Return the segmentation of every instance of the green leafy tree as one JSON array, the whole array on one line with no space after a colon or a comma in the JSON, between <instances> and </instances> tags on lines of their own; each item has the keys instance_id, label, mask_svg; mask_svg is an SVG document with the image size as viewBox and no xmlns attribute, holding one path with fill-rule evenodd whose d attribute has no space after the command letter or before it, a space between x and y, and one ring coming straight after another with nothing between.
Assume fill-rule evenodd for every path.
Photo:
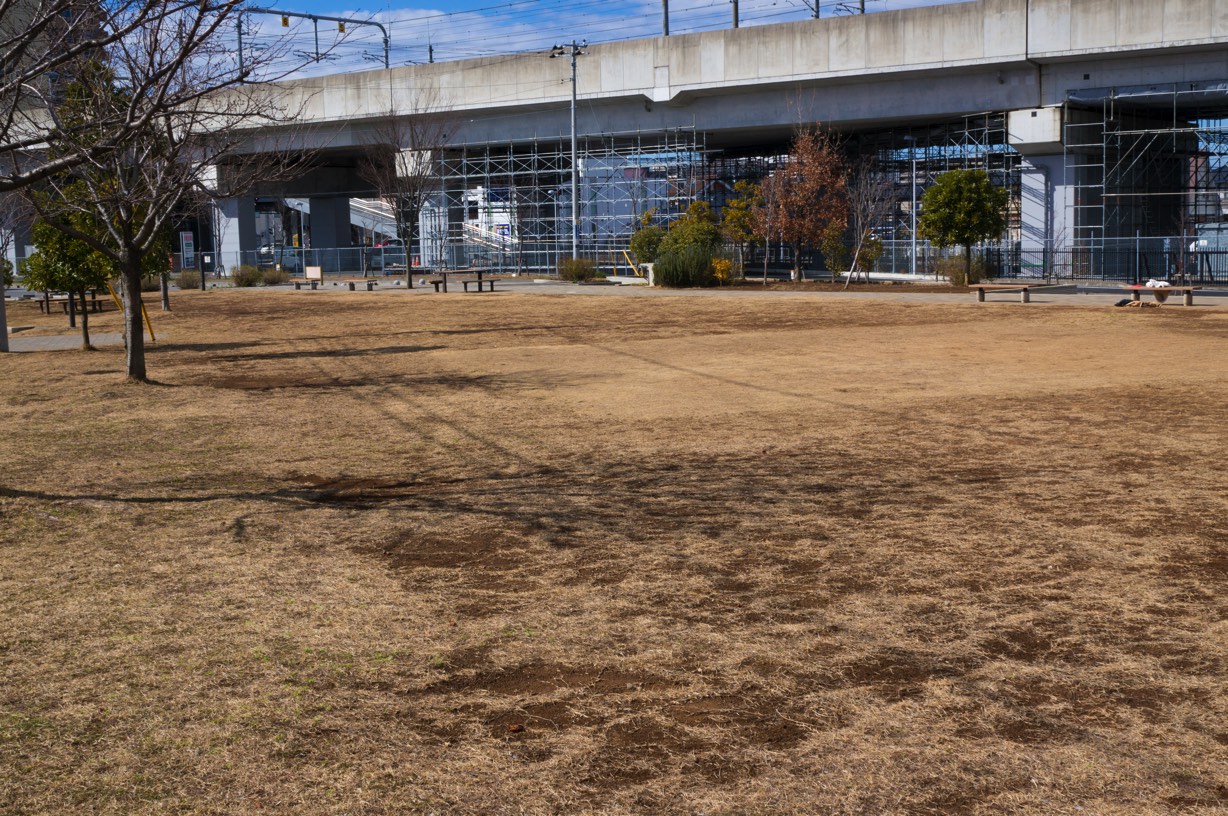
<instances>
[{"instance_id":1,"label":"green leafy tree","mask_svg":"<svg viewBox=\"0 0 1228 816\"><path fill-rule=\"evenodd\" d=\"M666 234L662 240L659 249L660 254L679 252L692 246L705 248L711 254L720 245L721 231L711 205L705 201L695 201L690 204L686 213L671 223Z\"/></svg>"},{"instance_id":2,"label":"green leafy tree","mask_svg":"<svg viewBox=\"0 0 1228 816\"><path fill-rule=\"evenodd\" d=\"M82 350L93 350L89 334L87 290L105 288L109 279L115 277L116 269L109 259L82 241L71 238L45 223L39 222L33 227L33 238L37 252L26 262L23 272L23 284L30 289L40 291L63 291L80 300ZM89 226L79 224L83 229Z\"/></svg>"},{"instance_id":3,"label":"green leafy tree","mask_svg":"<svg viewBox=\"0 0 1228 816\"><path fill-rule=\"evenodd\" d=\"M666 233L664 228L652 223L656 212L655 208L647 211L640 217L640 227L631 237L629 247L636 263L655 263L659 250L660 244Z\"/></svg>"},{"instance_id":4,"label":"green leafy tree","mask_svg":"<svg viewBox=\"0 0 1228 816\"><path fill-rule=\"evenodd\" d=\"M830 224L823 233L819 244L819 248L825 260L826 268L832 272L834 280L838 273L847 269L851 261L851 257L846 240L846 231L840 224Z\"/></svg>"},{"instance_id":5,"label":"green leafy tree","mask_svg":"<svg viewBox=\"0 0 1228 816\"><path fill-rule=\"evenodd\" d=\"M724 238L737 246L739 263L744 256L747 246L759 240L756 210L764 205L760 184L747 180L739 180L734 185L735 196L727 201L722 213L721 230Z\"/></svg>"},{"instance_id":6,"label":"green leafy tree","mask_svg":"<svg viewBox=\"0 0 1228 816\"><path fill-rule=\"evenodd\" d=\"M707 286L715 282L712 264L721 239L720 229L710 204L704 201L694 201L688 208L687 212L671 223L660 243L655 270L655 280L659 285L680 287L689 286Z\"/></svg>"},{"instance_id":7,"label":"green leafy tree","mask_svg":"<svg viewBox=\"0 0 1228 816\"><path fill-rule=\"evenodd\" d=\"M953 170L940 175L923 194L918 222L918 235L941 248L959 246L964 247L964 281L972 284L972 246L978 242L1000 236L1006 228L1006 211L1009 201L1009 193L1004 189L994 185L985 170Z\"/></svg>"}]
</instances>

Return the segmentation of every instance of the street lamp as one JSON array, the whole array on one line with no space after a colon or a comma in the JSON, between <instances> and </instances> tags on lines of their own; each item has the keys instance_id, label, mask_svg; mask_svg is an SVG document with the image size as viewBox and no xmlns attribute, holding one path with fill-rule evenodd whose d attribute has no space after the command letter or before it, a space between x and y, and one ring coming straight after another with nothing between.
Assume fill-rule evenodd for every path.
<instances>
[{"instance_id":1,"label":"street lamp","mask_svg":"<svg viewBox=\"0 0 1228 816\"><path fill-rule=\"evenodd\" d=\"M579 224L578 162L576 117L577 99L577 57L585 53L583 48L587 46L587 41L573 41L568 44L554 46L550 54L550 58L569 56L571 69L571 105L570 112L572 181L571 185L572 211L571 226L572 258L576 259L578 255Z\"/></svg>"}]
</instances>

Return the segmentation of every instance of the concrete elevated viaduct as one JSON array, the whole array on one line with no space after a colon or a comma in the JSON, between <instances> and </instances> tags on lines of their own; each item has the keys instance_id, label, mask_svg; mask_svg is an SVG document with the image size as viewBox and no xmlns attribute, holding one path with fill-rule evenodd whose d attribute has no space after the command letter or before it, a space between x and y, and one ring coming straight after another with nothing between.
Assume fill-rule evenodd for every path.
<instances>
[{"instance_id":1,"label":"concrete elevated viaduct","mask_svg":"<svg viewBox=\"0 0 1228 816\"><path fill-rule=\"evenodd\" d=\"M993 114L1003 133L972 150L1007 152L1016 187L1017 240L1024 244L1111 238L1119 234L1174 235L1188 233L1172 208L1183 209L1186 195L1208 195L1216 186L1217 152L1198 134L1163 139L1172 156L1142 156L1151 192L1161 187L1179 198L1122 213L1114 209L1110 167L1116 162L1108 133L1126 112L1132 128L1169 134L1228 116L1228 4L1220 0L981 0L965 3L589 46L577 62L578 132L581 142L682 131L696 133L706 154L768 154L779 149L798 126L817 122L855 138L880 133L874 149L897 160L951 158L929 131L935 126ZM278 193L310 197L317 222L333 226L312 231L315 246L346 243L345 198L372 193L353 170L355 156L391 123L442 112L454 123L448 147L459 150L561 144L570 137L570 67L567 60L524 54L329 76L284 83L269 88L309 126L304 144L319 150L318 169ZM1191 190L1188 179L1201 155L1208 180ZM257 238L248 224L239 223L242 249L254 249ZM252 150L276 133L253 134Z\"/></svg>"}]
</instances>

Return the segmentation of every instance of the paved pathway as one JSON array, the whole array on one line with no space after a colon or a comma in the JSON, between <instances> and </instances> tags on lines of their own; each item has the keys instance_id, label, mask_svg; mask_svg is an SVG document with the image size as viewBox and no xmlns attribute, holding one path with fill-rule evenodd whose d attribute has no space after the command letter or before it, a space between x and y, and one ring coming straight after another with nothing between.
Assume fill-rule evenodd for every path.
<instances>
[{"instance_id":1,"label":"paved pathway","mask_svg":"<svg viewBox=\"0 0 1228 816\"><path fill-rule=\"evenodd\" d=\"M74 350L79 350L81 346L81 338L79 333L63 335L39 336L23 336L19 333L9 336L9 347L11 352L28 352ZM90 333L91 343L97 347L123 344L122 334L100 333Z\"/></svg>"}]
</instances>

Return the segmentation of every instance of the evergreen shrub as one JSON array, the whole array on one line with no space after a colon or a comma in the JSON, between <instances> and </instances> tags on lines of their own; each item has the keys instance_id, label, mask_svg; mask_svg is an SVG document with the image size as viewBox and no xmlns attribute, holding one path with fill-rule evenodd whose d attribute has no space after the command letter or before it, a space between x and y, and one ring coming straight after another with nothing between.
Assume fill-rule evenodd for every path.
<instances>
[{"instance_id":1,"label":"evergreen shrub","mask_svg":"<svg viewBox=\"0 0 1228 816\"><path fill-rule=\"evenodd\" d=\"M695 244L661 254L655 263L654 272L654 281L656 285L671 288L709 287L718 283L713 268L713 253L709 246Z\"/></svg>"},{"instance_id":2,"label":"evergreen shrub","mask_svg":"<svg viewBox=\"0 0 1228 816\"><path fill-rule=\"evenodd\" d=\"M233 270L232 282L235 287L254 287L260 285L264 282L264 276L260 269L251 265L241 265Z\"/></svg>"},{"instance_id":3,"label":"evergreen shrub","mask_svg":"<svg viewBox=\"0 0 1228 816\"><path fill-rule=\"evenodd\" d=\"M559 262L559 275L562 280L573 282L584 282L597 277L597 271L595 263L591 259L579 258L567 258Z\"/></svg>"}]
</instances>

